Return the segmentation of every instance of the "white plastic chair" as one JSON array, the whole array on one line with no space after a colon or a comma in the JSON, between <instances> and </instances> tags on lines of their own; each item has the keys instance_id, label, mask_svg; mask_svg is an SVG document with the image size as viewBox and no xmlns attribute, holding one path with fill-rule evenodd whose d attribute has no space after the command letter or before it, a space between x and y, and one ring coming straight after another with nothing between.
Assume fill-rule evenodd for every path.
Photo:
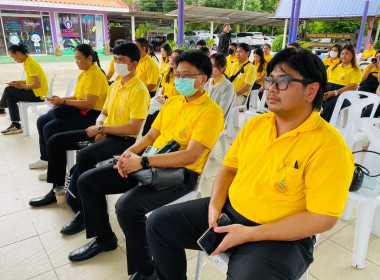
<instances>
[{"instance_id":1,"label":"white plastic chair","mask_svg":"<svg viewBox=\"0 0 380 280\"><path fill-rule=\"evenodd\" d=\"M365 261L371 229L372 227L372 233L379 237L380 237L380 184L378 179L365 176L361 189L355 192L350 192L347 201L343 214L340 218L344 220L349 220L351 217L353 208L356 207L357 211L356 226L352 262L352 266L361 269L365 269ZM368 150L373 151L380 152L380 127L379 129L380 119L372 118L363 118L352 125L351 129L361 131L367 136L369 143ZM361 158L357 159L364 167L368 168L372 175L378 174L380 173L379 156L371 153L360 153L361 156L365 155L364 161L361 161ZM356 150L361 150L362 148L356 148Z\"/></svg>"},{"instance_id":2,"label":"white plastic chair","mask_svg":"<svg viewBox=\"0 0 380 280\"><path fill-rule=\"evenodd\" d=\"M222 157L222 162L226 154L226 150L225 135L227 135L227 125L228 121L231 117L232 106L234 103L236 98L236 94L235 94L231 102L230 106L226 115L226 118L224 124L224 129L220 134L218 140L219 141L221 145ZM214 149L211 155L211 158L214 158Z\"/></svg>"},{"instance_id":3,"label":"white plastic chair","mask_svg":"<svg viewBox=\"0 0 380 280\"><path fill-rule=\"evenodd\" d=\"M369 105L373 104L373 109L371 113L370 117L373 117L378 106L380 102L380 97L375 94L367 92L361 91L346 91L340 95L337 101L332 115L330 120L330 124L334 126L341 134L344 134L346 128L348 127L356 121L360 119L364 108ZM345 99L346 99L352 104L348 107L340 110ZM347 113L347 117L344 120L343 116Z\"/></svg>"},{"instance_id":4,"label":"white plastic chair","mask_svg":"<svg viewBox=\"0 0 380 280\"><path fill-rule=\"evenodd\" d=\"M269 109L265 107L266 101L266 91L264 91L258 108L256 109L253 108L244 112L244 124L249 120L255 116L259 115L262 112L269 112ZM258 90L257 92L257 97L258 95Z\"/></svg>"},{"instance_id":5,"label":"white plastic chair","mask_svg":"<svg viewBox=\"0 0 380 280\"><path fill-rule=\"evenodd\" d=\"M29 135L28 111L28 108L34 106L42 105L46 105L50 104L45 98L45 101L37 102L29 102L23 101L18 103L20 114L21 122L24 130L23 132L25 136ZM54 82L56 75L54 72L47 72L46 75L48 82L48 91L46 97L49 98L53 95L52 94Z\"/></svg>"},{"instance_id":6,"label":"white plastic chair","mask_svg":"<svg viewBox=\"0 0 380 280\"><path fill-rule=\"evenodd\" d=\"M239 127L239 110L242 109L246 110L248 101L250 99L251 93L253 91L249 91L248 95L244 104L242 105L237 106L233 106L230 110L230 117L227 124L227 137L232 137L233 126L234 127Z\"/></svg>"},{"instance_id":7,"label":"white plastic chair","mask_svg":"<svg viewBox=\"0 0 380 280\"><path fill-rule=\"evenodd\" d=\"M198 251L197 265L196 269L195 280L201 280L201 275L203 266L204 266L203 262L203 258L206 256L214 265L218 267L220 271L226 275L227 275L228 266L230 254L228 253L221 253L215 256L208 256L202 251ZM302 276L299 280L307 280L308 278L308 269ZM318 241L320 234L316 234L316 242L313 247L315 247Z\"/></svg>"},{"instance_id":8,"label":"white plastic chair","mask_svg":"<svg viewBox=\"0 0 380 280\"><path fill-rule=\"evenodd\" d=\"M359 67L362 71L372 62L365 61L359 63Z\"/></svg>"}]
</instances>

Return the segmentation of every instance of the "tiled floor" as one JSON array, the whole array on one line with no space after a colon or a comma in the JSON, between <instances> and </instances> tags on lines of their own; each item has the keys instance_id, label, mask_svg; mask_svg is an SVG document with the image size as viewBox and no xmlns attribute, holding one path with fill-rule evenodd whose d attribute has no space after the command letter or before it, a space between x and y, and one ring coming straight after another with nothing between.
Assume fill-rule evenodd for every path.
<instances>
[{"instance_id":1,"label":"tiled floor","mask_svg":"<svg viewBox=\"0 0 380 280\"><path fill-rule=\"evenodd\" d=\"M84 232L73 236L62 236L58 231L74 216L67 205L54 205L38 209L31 209L28 204L29 199L44 194L51 189L47 183L38 181L37 176L40 170L28 170L27 165L38 158L38 136L35 125L36 115L30 112L29 116L30 130L30 136L17 135L9 136L0 135L0 280L47 280L60 279L69 280L78 279L85 280L128 279L126 268L125 245L122 232L117 222L114 210L114 205L118 196L111 196L108 201L112 226L116 233L120 242L117 250L101 254L89 261L81 263L71 263L67 257L69 252L87 243ZM372 234L367 254L366 267L363 271L356 269L351 266L352 251L355 228L355 218L348 221L339 220L338 224L329 232L322 234L315 251L315 261L309 269L309 280L340 280L375 280L380 279L380 239ZM43 65L45 70L53 70L57 72L59 78L54 90L55 94L64 95L67 83L78 73L73 62L57 64L47 63ZM216 151L216 158L211 160L211 164L206 173L206 179L202 187L203 196L209 195L215 175L221 163L219 142ZM0 84L18 79L22 70L21 65L11 64L2 64L0 70ZM202 279L215 280L226 278L216 268L207 261L203 271ZM196 263L196 252L188 250L188 279L193 279ZM0 119L0 128L4 128L10 123L6 117ZM232 139L227 139L227 147L232 143ZM109 66L102 62L104 70Z\"/></svg>"}]
</instances>

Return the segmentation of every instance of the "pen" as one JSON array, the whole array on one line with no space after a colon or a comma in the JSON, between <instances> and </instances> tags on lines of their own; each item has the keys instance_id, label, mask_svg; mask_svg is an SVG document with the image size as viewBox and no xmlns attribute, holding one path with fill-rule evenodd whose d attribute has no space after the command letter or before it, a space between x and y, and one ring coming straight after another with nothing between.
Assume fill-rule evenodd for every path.
<instances>
[{"instance_id":1,"label":"pen","mask_svg":"<svg viewBox=\"0 0 380 280\"><path fill-rule=\"evenodd\" d=\"M296 160L294 168L297 169L298 169L298 161Z\"/></svg>"}]
</instances>

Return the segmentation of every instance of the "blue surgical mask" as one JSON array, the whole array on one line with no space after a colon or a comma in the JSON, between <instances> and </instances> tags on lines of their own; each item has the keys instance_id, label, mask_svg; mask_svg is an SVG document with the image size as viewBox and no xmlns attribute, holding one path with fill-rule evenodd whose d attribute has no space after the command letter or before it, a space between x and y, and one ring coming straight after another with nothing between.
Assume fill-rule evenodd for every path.
<instances>
[{"instance_id":1,"label":"blue surgical mask","mask_svg":"<svg viewBox=\"0 0 380 280\"><path fill-rule=\"evenodd\" d=\"M182 96L186 97L194 95L198 90L199 89L195 89L194 86L195 79L187 78L175 78L174 82L175 84L175 86L178 91Z\"/></svg>"}]
</instances>

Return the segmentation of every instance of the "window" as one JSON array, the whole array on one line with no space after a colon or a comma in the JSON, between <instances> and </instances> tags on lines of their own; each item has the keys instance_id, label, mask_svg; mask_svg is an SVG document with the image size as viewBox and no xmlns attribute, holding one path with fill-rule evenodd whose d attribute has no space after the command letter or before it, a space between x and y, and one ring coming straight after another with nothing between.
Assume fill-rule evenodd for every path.
<instances>
[{"instance_id":1,"label":"window","mask_svg":"<svg viewBox=\"0 0 380 280\"><path fill-rule=\"evenodd\" d=\"M103 30L103 19L101 15L90 15L86 14L88 15L81 15L81 22L83 37L83 43L89 44L94 48L99 49L103 49L104 45Z\"/></svg>"},{"instance_id":2,"label":"window","mask_svg":"<svg viewBox=\"0 0 380 280\"><path fill-rule=\"evenodd\" d=\"M82 43L80 22L80 18L79 14L75 14L59 13L58 16L58 21L60 33L58 34L59 40L64 49L65 53L70 53L78 44Z\"/></svg>"}]
</instances>

